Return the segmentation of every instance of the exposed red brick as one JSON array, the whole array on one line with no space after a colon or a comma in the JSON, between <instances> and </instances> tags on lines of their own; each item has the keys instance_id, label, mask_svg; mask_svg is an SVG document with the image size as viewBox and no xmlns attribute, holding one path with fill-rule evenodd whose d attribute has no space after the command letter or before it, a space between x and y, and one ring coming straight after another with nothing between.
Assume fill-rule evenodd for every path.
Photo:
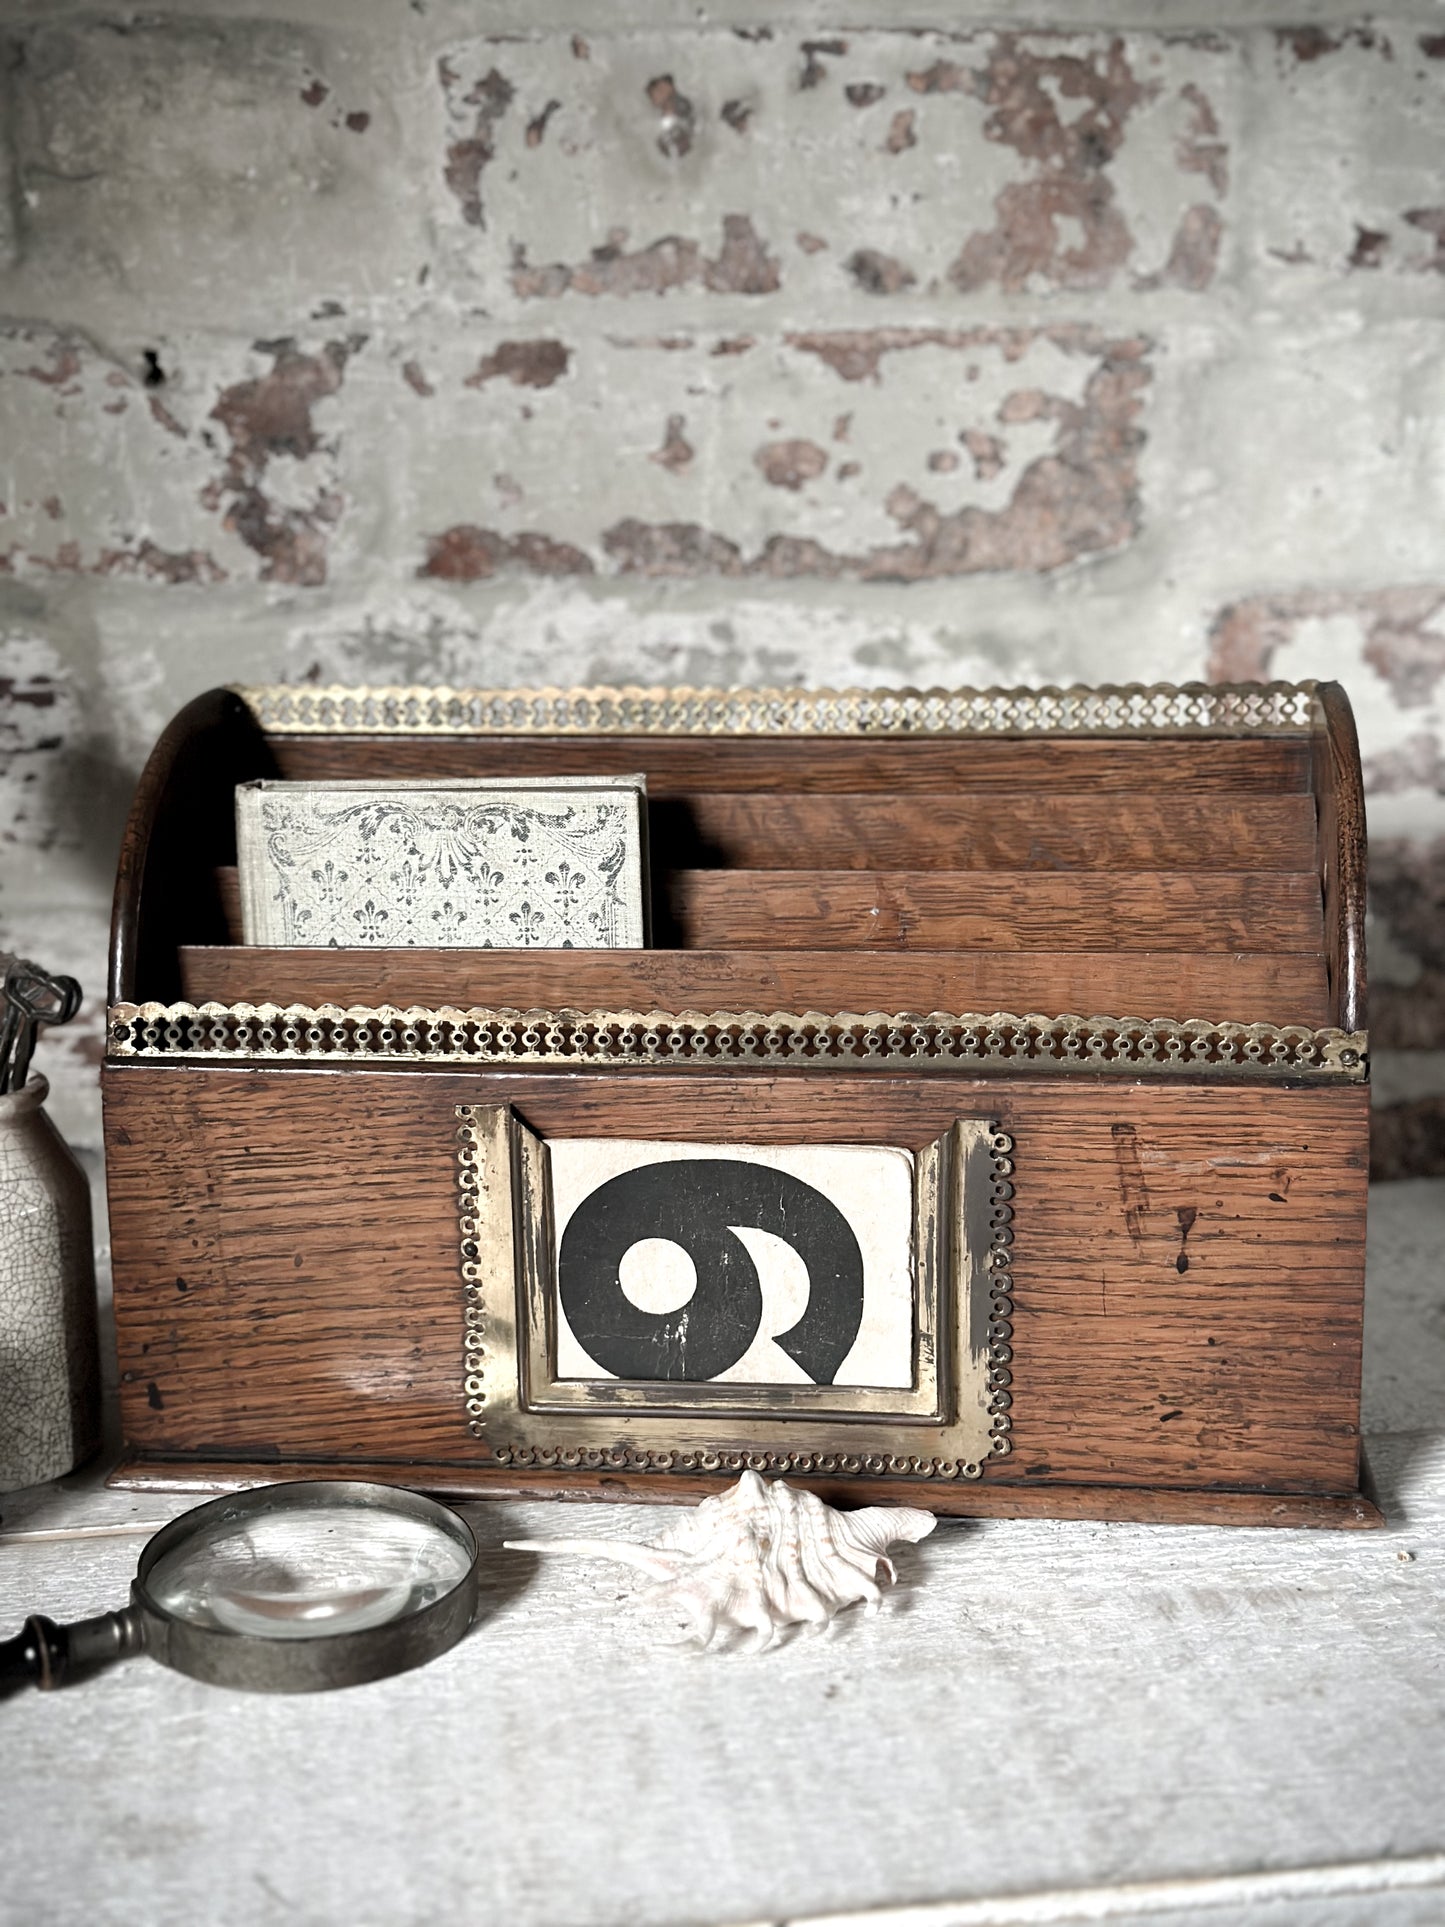
<instances>
[{"instance_id":1,"label":"exposed red brick","mask_svg":"<svg viewBox=\"0 0 1445 1927\"><path fill-rule=\"evenodd\" d=\"M1445 796L1445 747L1436 735L1428 731L1421 731L1388 749L1364 757L1362 764L1365 787L1370 795L1397 793L1416 788L1431 789Z\"/></svg>"},{"instance_id":2,"label":"exposed red brick","mask_svg":"<svg viewBox=\"0 0 1445 1927\"><path fill-rule=\"evenodd\" d=\"M53 520L58 520L62 518L64 511L59 497L53 494L43 499L42 508L49 518Z\"/></svg>"},{"instance_id":3,"label":"exposed red brick","mask_svg":"<svg viewBox=\"0 0 1445 1927\"><path fill-rule=\"evenodd\" d=\"M418 361L412 359L402 364L401 373L408 385L415 393L424 398L430 398L435 394L435 390Z\"/></svg>"},{"instance_id":4,"label":"exposed red brick","mask_svg":"<svg viewBox=\"0 0 1445 1927\"><path fill-rule=\"evenodd\" d=\"M710 352L715 357L737 356L746 353L756 345L754 337L747 335L722 338L714 345Z\"/></svg>"},{"instance_id":5,"label":"exposed red brick","mask_svg":"<svg viewBox=\"0 0 1445 1927\"><path fill-rule=\"evenodd\" d=\"M799 231L796 237L796 243L802 252L811 255L826 251L828 244L822 237L807 231Z\"/></svg>"},{"instance_id":6,"label":"exposed red brick","mask_svg":"<svg viewBox=\"0 0 1445 1927\"><path fill-rule=\"evenodd\" d=\"M663 444L648 458L674 474L690 465L696 452L684 435L685 421L683 415L674 414L668 416Z\"/></svg>"},{"instance_id":7,"label":"exposed red brick","mask_svg":"<svg viewBox=\"0 0 1445 1927\"><path fill-rule=\"evenodd\" d=\"M1445 59L1445 34L1428 34L1418 37L1417 44L1420 50L1427 58L1434 60Z\"/></svg>"},{"instance_id":8,"label":"exposed red brick","mask_svg":"<svg viewBox=\"0 0 1445 1927\"><path fill-rule=\"evenodd\" d=\"M1355 241L1347 264L1353 269L1378 269L1382 264L1383 257L1389 245L1389 235L1384 231L1376 230L1357 224L1355 230Z\"/></svg>"},{"instance_id":9,"label":"exposed red brick","mask_svg":"<svg viewBox=\"0 0 1445 1927\"><path fill-rule=\"evenodd\" d=\"M982 481L992 480L1002 469L1005 461L1004 446L997 437L980 430L970 429L963 432L961 438L973 462L975 477Z\"/></svg>"},{"instance_id":10,"label":"exposed red brick","mask_svg":"<svg viewBox=\"0 0 1445 1927\"><path fill-rule=\"evenodd\" d=\"M1013 390L1003 399L997 412L999 420L1008 425L1024 424L1043 419L1061 419L1069 404L1059 397L1037 388Z\"/></svg>"},{"instance_id":11,"label":"exposed red brick","mask_svg":"<svg viewBox=\"0 0 1445 1927\"><path fill-rule=\"evenodd\" d=\"M1405 211L1404 220L1430 235L1434 243L1433 253L1415 265L1432 272L1445 273L1445 207L1428 207Z\"/></svg>"},{"instance_id":12,"label":"exposed red brick","mask_svg":"<svg viewBox=\"0 0 1445 1927\"><path fill-rule=\"evenodd\" d=\"M948 271L949 280L963 292L972 292L995 281L1008 293L1025 292L1032 276L1074 290L1104 288L1132 252L1132 234L1114 202L1112 185L1100 176L1078 177L1054 175L1045 179L1007 184L996 197L997 226L970 236ZM1086 237L1078 247L1062 247L1058 221L1077 222Z\"/></svg>"},{"instance_id":13,"label":"exposed red brick","mask_svg":"<svg viewBox=\"0 0 1445 1927\"><path fill-rule=\"evenodd\" d=\"M907 266L894 258L872 249L861 249L854 252L844 264L859 287L868 293L876 295L892 295L915 285L917 277Z\"/></svg>"},{"instance_id":14,"label":"exposed red brick","mask_svg":"<svg viewBox=\"0 0 1445 1927\"><path fill-rule=\"evenodd\" d=\"M242 487L233 494L223 518L223 526L264 559L260 579L307 587L320 587L327 579L327 541L330 527L339 519L342 502L334 492L324 490L306 510L274 505L257 487Z\"/></svg>"},{"instance_id":15,"label":"exposed red brick","mask_svg":"<svg viewBox=\"0 0 1445 1927\"><path fill-rule=\"evenodd\" d=\"M1355 619L1365 631L1364 659L1387 681L1396 700L1404 709L1426 704L1445 671L1445 587L1400 586L1371 591L1305 590L1252 598L1223 608L1211 627L1208 673L1212 679L1230 681L1269 680L1276 651L1291 641L1304 621L1344 615Z\"/></svg>"},{"instance_id":16,"label":"exposed red brick","mask_svg":"<svg viewBox=\"0 0 1445 1927\"><path fill-rule=\"evenodd\" d=\"M626 250L627 231L616 229L603 246L594 250L588 263L580 265L553 264L536 269L528 264L522 249L516 251L511 279L514 291L522 298L554 298L569 290L590 296L656 294L700 282L712 292L759 294L774 292L780 284L778 267L746 215L726 215L723 220L723 242L716 259L705 258L697 242L676 235L663 237L642 250Z\"/></svg>"},{"instance_id":17,"label":"exposed red brick","mask_svg":"<svg viewBox=\"0 0 1445 1927\"><path fill-rule=\"evenodd\" d=\"M1375 1183L1445 1175L1445 1095L1418 1098L1372 1109L1370 1136L1370 1180Z\"/></svg>"},{"instance_id":18,"label":"exposed red brick","mask_svg":"<svg viewBox=\"0 0 1445 1927\"><path fill-rule=\"evenodd\" d=\"M887 90L885 86L875 83L862 82L845 85L844 94L849 104L856 108L863 109L875 104L885 96Z\"/></svg>"},{"instance_id":19,"label":"exposed red brick","mask_svg":"<svg viewBox=\"0 0 1445 1927\"><path fill-rule=\"evenodd\" d=\"M165 551L147 538L134 548L102 550L91 573L107 575L139 576L174 584L214 584L227 581L227 572L208 554L199 550L179 552Z\"/></svg>"},{"instance_id":20,"label":"exposed red brick","mask_svg":"<svg viewBox=\"0 0 1445 1927\"><path fill-rule=\"evenodd\" d=\"M725 215L723 222L724 237L723 246L716 260L704 263L704 283L710 291L757 295L775 292L780 285L778 263L769 253L746 215Z\"/></svg>"},{"instance_id":21,"label":"exposed red brick","mask_svg":"<svg viewBox=\"0 0 1445 1927\"><path fill-rule=\"evenodd\" d=\"M805 439L792 439L767 444L756 450L753 459L767 482L772 486L798 491L808 482L820 476L828 466L827 453L815 444Z\"/></svg>"},{"instance_id":22,"label":"exposed red brick","mask_svg":"<svg viewBox=\"0 0 1445 1927\"><path fill-rule=\"evenodd\" d=\"M552 116L561 109L561 102L554 98L548 100L544 108L528 122L524 137L527 147L535 149L541 145L545 137L548 124Z\"/></svg>"},{"instance_id":23,"label":"exposed red brick","mask_svg":"<svg viewBox=\"0 0 1445 1927\"><path fill-rule=\"evenodd\" d=\"M989 107L984 136L1010 148L1042 169L1035 179L1007 184L995 198L996 224L967 238L948 275L963 292L996 283L1007 292L1024 292L1034 277L1062 288L1091 289L1106 286L1132 250L1133 240L1104 170L1118 154L1129 118L1158 88L1135 79L1118 36L1104 49L1088 55L1037 52L1026 48L1015 34L998 35L982 72L969 86ZM1078 246L1064 246L1059 221L1077 223L1084 235ZM1064 105L1084 101L1082 112Z\"/></svg>"},{"instance_id":24,"label":"exposed red brick","mask_svg":"<svg viewBox=\"0 0 1445 1927\"><path fill-rule=\"evenodd\" d=\"M848 44L846 39L836 38L806 40L800 44L805 63L798 81L799 90L809 90L815 87L826 77L827 71L820 56L841 57L847 54Z\"/></svg>"},{"instance_id":25,"label":"exposed red brick","mask_svg":"<svg viewBox=\"0 0 1445 1927\"><path fill-rule=\"evenodd\" d=\"M1105 339L1071 325L1041 332L1070 352L1085 349L1097 359L1080 401L1057 396L1029 402L1036 415L1051 415L1059 425L1053 448L1023 469L1009 502L997 511L970 506L947 513L906 487L895 487L885 505L906 539L853 554L836 553L815 540L774 535L751 561L731 541L695 524L650 525L631 519L608 531L603 544L624 572L648 575L742 574L781 578L801 576L907 581L993 570L1051 571L1083 556L1118 547L1132 538L1138 526L1137 459L1144 438L1137 421L1149 375L1142 338ZM850 336L846 347L820 336L793 338L793 344L819 353L847 379L862 379L884 353L942 338L953 345L987 342L997 348L1006 335L1015 354L1040 334L981 330L950 338L934 331L878 331Z\"/></svg>"},{"instance_id":26,"label":"exposed red brick","mask_svg":"<svg viewBox=\"0 0 1445 1927\"><path fill-rule=\"evenodd\" d=\"M575 33L571 36L570 46L574 58L585 61L590 60L590 46L588 42L582 35Z\"/></svg>"},{"instance_id":27,"label":"exposed red brick","mask_svg":"<svg viewBox=\"0 0 1445 1927\"><path fill-rule=\"evenodd\" d=\"M930 472L939 473L953 473L960 467L960 459L957 453L951 450L944 449L931 451L928 456L926 465Z\"/></svg>"},{"instance_id":28,"label":"exposed red brick","mask_svg":"<svg viewBox=\"0 0 1445 1927\"><path fill-rule=\"evenodd\" d=\"M345 124L348 130L358 134L366 132L370 125L371 116L368 112L359 110L346 113Z\"/></svg>"},{"instance_id":29,"label":"exposed red brick","mask_svg":"<svg viewBox=\"0 0 1445 1927\"><path fill-rule=\"evenodd\" d=\"M888 133L883 143L884 150L893 155L898 155L917 144L915 129L916 115L913 110L903 109L893 114Z\"/></svg>"},{"instance_id":30,"label":"exposed red brick","mask_svg":"<svg viewBox=\"0 0 1445 1927\"><path fill-rule=\"evenodd\" d=\"M1332 32L1317 25L1275 29L1276 43L1303 65L1340 51L1347 43L1368 51L1379 51L1386 59L1394 57L1389 39L1369 26L1352 26Z\"/></svg>"},{"instance_id":31,"label":"exposed red brick","mask_svg":"<svg viewBox=\"0 0 1445 1927\"><path fill-rule=\"evenodd\" d=\"M1190 107L1189 125L1176 144L1176 155L1181 171L1204 173L1215 195L1222 198L1228 190L1228 146L1220 137L1220 128L1210 100L1194 82L1188 82L1180 90L1180 96Z\"/></svg>"},{"instance_id":32,"label":"exposed red brick","mask_svg":"<svg viewBox=\"0 0 1445 1927\"><path fill-rule=\"evenodd\" d=\"M1377 1048L1415 1049L1445 1047L1445 839L1423 842L1397 838L1371 838L1369 873L1371 912L1388 930L1397 947L1420 962L1420 976L1407 986L1374 981L1370 989L1370 1026L1372 1041Z\"/></svg>"},{"instance_id":33,"label":"exposed red brick","mask_svg":"<svg viewBox=\"0 0 1445 1927\"><path fill-rule=\"evenodd\" d=\"M675 576L688 577L706 574L737 576L744 573L741 554L735 544L692 523L646 524L630 517L607 530L602 538L604 549L618 564L622 573L658 577Z\"/></svg>"},{"instance_id":34,"label":"exposed red brick","mask_svg":"<svg viewBox=\"0 0 1445 1927\"><path fill-rule=\"evenodd\" d=\"M34 365L23 371L26 376L45 386L68 389L76 382L81 372L82 363L78 348L73 342L58 334L51 334L46 342L44 351L49 361L49 366Z\"/></svg>"},{"instance_id":35,"label":"exposed red brick","mask_svg":"<svg viewBox=\"0 0 1445 1927\"><path fill-rule=\"evenodd\" d=\"M854 462L846 462L840 466L836 472L836 479L840 481L852 479L861 473L861 464Z\"/></svg>"},{"instance_id":36,"label":"exposed red brick","mask_svg":"<svg viewBox=\"0 0 1445 1927\"><path fill-rule=\"evenodd\" d=\"M180 439L186 439L186 430L176 418L166 407L157 395L151 393L147 398L147 406L153 420L168 433Z\"/></svg>"},{"instance_id":37,"label":"exposed red brick","mask_svg":"<svg viewBox=\"0 0 1445 1927\"><path fill-rule=\"evenodd\" d=\"M302 102L312 108L319 108L329 96L329 89L319 77L314 77L307 87L299 92Z\"/></svg>"},{"instance_id":38,"label":"exposed red brick","mask_svg":"<svg viewBox=\"0 0 1445 1927\"><path fill-rule=\"evenodd\" d=\"M566 373L570 360L570 351L562 342L552 339L533 339L521 341L503 341L481 361L475 372L465 379L463 386L479 389L492 379L505 378L515 385L541 389L551 386Z\"/></svg>"},{"instance_id":39,"label":"exposed red brick","mask_svg":"<svg viewBox=\"0 0 1445 1927\"><path fill-rule=\"evenodd\" d=\"M1179 287L1191 292L1201 292L1211 284L1216 270L1223 231L1223 221L1217 210L1206 202L1188 208L1181 218L1171 244L1170 254L1159 279L1163 285Z\"/></svg>"},{"instance_id":40,"label":"exposed red brick","mask_svg":"<svg viewBox=\"0 0 1445 1927\"><path fill-rule=\"evenodd\" d=\"M724 102L720 110L721 119L735 132L741 134L745 132L754 111L753 104L734 98Z\"/></svg>"},{"instance_id":41,"label":"exposed red brick","mask_svg":"<svg viewBox=\"0 0 1445 1927\"><path fill-rule=\"evenodd\" d=\"M509 536L468 524L459 524L427 540L427 557L416 573L422 577L461 582L489 579L509 564L518 564L535 574L559 576L592 574L594 566L585 554L570 545L531 531Z\"/></svg>"},{"instance_id":42,"label":"exposed red brick","mask_svg":"<svg viewBox=\"0 0 1445 1927\"><path fill-rule=\"evenodd\" d=\"M511 277L514 292L521 298L554 298L570 290L589 296L660 293L695 282L700 276L700 250L696 242L675 236L666 236L633 253L625 250L626 231L620 230L608 242L593 251L589 262L573 268L560 263L537 268L527 265L524 252L517 250Z\"/></svg>"},{"instance_id":43,"label":"exposed red brick","mask_svg":"<svg viewBox=\"0 0 1445 1927\"><path fill-rule=\"evenodd\" d=\"M919 94L933 94L955 92L973 94L978 90L973 73L957 63L940 59L926 70L910 72L906 76L906 82L910 89Z\"/></svg>"},{"instance_id":44,"label":"exposed red brick","mask_svg":"<svg viewBox=\"0 0 1445 1927\"><path fill-rule=\"evenodd\" d=\"M952 349L987 346L1002 352L1006 361L1018 360L1039 332L1025 328L921 329L885 327L862 330L818 330L785 335L787 345L800 351L815 354L846 381L877 380L883 355L932 345ZM1085 331L1070 327L1046 329L1044 334L1064 347L1090 349L1095 339Z\"/></svg>"},{"instance_id":45,"label":"exposed red brick","mask_svg":"<svg viewBox=\"0 0 1445 1927\"><path fill-rule=\"evenodd\" d=\"M663 74L646 83L646 97L660 119L656 141L657 148L666 158L679 159L691 151L696 113L692 101L679 91L671 74Z\"/></svg>"},{"instance_id":46,"label":"exposed red brick","mask_svg":"<svg viewBox=\"0 0 1445 1927\"><path fill-rule=\"evenodd\" d=\"M464 110L474 109L471 131L448 145L444 173L446 184L457 200L466 222L479 228L486 227L480 187L483 172L494 156L497 125L514 99L514 88L495 67L464 94L460 92L460 78L445 58L439 64L439 78L453 116L464 117Z\"/></svg>"},{"instance_id":47,"label":"exposed red brick","mask_svg":"<svg viewBox=\"0 0 1445 1927\"><path fill-rule=\"evenodd\" d=\"M273 358L270 372L224 389L210 414L229 434L231 446L222 475L201 497L208 508L228 500L223 524L263 559L262 579L317 587L326 580L326 550L329 531L339 517L343 503L333 490L322 489L307 508L272 505L260 487L270 461L281 456L304 461L322 446L311 415L316 403L340 389L347 361L362 345L363 337L353 337L345 342L331 341L317 354L302 353L290 338L257 346Z\"/></svg>"},{"instance_id":48,"label":"exposed red brick","mask_svg":"<svg viewBox=\"0 0 1445 1927\"><path fill-rule=\"evenodd\" d=\"M58 700L55 679L47 675L37 675L21 681L13 677L0 676L0 704L14 704L32 708L53 708Z\"/></svg>"}]
</instances>

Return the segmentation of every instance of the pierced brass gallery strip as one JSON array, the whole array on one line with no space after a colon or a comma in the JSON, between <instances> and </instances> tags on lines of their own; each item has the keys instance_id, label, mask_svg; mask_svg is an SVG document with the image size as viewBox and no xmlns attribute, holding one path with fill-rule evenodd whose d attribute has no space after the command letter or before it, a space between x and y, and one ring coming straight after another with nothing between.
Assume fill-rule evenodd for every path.
<instances>
[{"instance_id":1,"label":"pierced brass gallery strip","mask_svg":"<svg viewBox=\"0 0 1445 1927\"><path fill-rule=\"evenodd\" d=\"M997 735L1188 736L1309 733L1316 720L1315 682L1151 684L987 689L705 689L633 686L521 690L387 686L364 687L288 685L234 686L263 729L276 735L317 733L449 736L480 734L812 737Z\"/></svg>"},{"instance_id":2,"label":"pierced brass gallery strip","mask_svg":"<svg viewBox=\"0 0 1445 1927\"><path fill-rule=\"evenodd\" d=\"M1095 1072L1216 1078L1363 1081L1368 1071L1367 1034L1300 1026L1102 1016L916 1013L601 1012L435 1007L373 1007L119 1003L108 1012L108 1051L112 1059L180 1057L235 1061L403 1061L441 1064L773 1067L784 1064L843 1070L878 1067L950 1071L1060 1073Z\"/></svg>"}]
</instances>

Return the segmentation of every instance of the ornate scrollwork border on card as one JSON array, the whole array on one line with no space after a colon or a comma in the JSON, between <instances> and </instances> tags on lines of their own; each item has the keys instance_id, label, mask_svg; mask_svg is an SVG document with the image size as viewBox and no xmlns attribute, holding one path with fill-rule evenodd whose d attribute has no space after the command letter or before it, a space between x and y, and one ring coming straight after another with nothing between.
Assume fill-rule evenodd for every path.
<instances>
[{"instance_id":1,"label":"ornate scrollwork border on card","mask_svg":"<svg viewBox=\"0 0 1445 1927\"><path fill-rule=\"evenodd\" d=\"M512 690L407 686L236 685L235 692L271 734L476 735L634 735L798 737L1004 735L1183 736L1309 733L1316 718L1315 682L1153 684L981 689L735 689L633 686Z\"/></svg>"},{"instance_id":2,"label":"ornate scrollwork border on card","mask_svg":"<svg viewBox=\"0 0 1445 1927\"><path fill-rule=\"evenodd\" d=\"M495 1464L522 1469L698 1473L765 1472L872 1478L977 1480L989 1459L1011 1451L1013 1139L992 1125L962 1119L921 1157L915 1261L941 1294L933 1356L937 1385L917 1384L915 1395L854 1392L848 1412L821 1413L807 1398L822 1388L748 1388L760 1395L747 1412L715 1410L704 1401L723 1388L658 1386L656 1402L626 1410L584 1401L571 1411L532 1403L527 1390L529 1354L535 1362L540 1297L546 1290L545 1151L505 1106L457 1106L460 1260L465 1299L462 1385L468 1429ZM943 1450L919 1450L925 1430ZM976 1441L976 1456L961 1456L958 1445Z\"/></svg>"},{"instance_id":3,"label":"ornate scrollwork border on card","mask_svg":"<svg viewBox=\"0 0 1445 1927\"><path fill-rule=\"evenodd\" d=\"M407 1061L441 1066L760 1067L801 1064L818 1070L903 1069L987 1073L1106 1073L1361 1082L1369 1071L1367 1034L1303 1026L1099 1016L982 1014L595 1011L462 1008L120 1003L108 1012L108 1054L115 1059L168 1057L251 1062Z\"/></svg>"}]
</instances>

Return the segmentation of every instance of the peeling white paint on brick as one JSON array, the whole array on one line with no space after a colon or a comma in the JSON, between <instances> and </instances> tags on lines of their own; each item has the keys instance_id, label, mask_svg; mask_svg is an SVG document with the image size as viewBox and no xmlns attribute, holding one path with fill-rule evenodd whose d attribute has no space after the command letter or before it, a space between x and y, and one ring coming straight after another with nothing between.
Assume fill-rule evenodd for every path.
<instances>
[{"instance_id":1,"label":"peeling white paint on brick","mask_svg":"<svg viewBox=\"0 0 1445 1927\"><path fill-rule=\"evenodd\" d=\"M1426 212L1441 202L1439 10L1414 6L1365 26L1332 0L1285 40L1264 0L1070 7L1062 34L1009 36L980 0L914 10L917 33L827 19L814 7L638 1L620 30L569 0L430 0L422 13L387 0L157 0L144 16L88 0L0 0L13 59L0 112L0 609L11 659L68 692L58 746L20 754L45 767L19 841L0 846L5 928L99 989L113 851L125 794L163 723L186 698L222 680L994 682L1338 673L1359 709L1388 925L1445 1019L1445 924L1429 910L1445 823L1437 593L1445 594L1445 322ZM70 1115L95 1115L77 1038ZM476 222L457 189L476 162Z\"/></svg>"}]
</instances>

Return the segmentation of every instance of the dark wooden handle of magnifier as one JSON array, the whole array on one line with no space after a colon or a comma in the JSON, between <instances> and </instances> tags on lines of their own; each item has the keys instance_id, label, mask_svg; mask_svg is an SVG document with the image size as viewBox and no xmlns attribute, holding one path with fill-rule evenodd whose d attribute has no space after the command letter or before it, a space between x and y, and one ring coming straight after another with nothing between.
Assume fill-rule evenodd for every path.
<instances>
[{"instance_id":1,"label":"dark wooden handle of magnifier","mask_svg":"<svg viewBox=\"0 0 1445 1927\"><path fill-rule=\"evenodd\" d=\"M54 1689L141 1649L142 1637L138 1616L129 1607L63 1626L42 1615L30 1615L19 1634L0 1642L0 1699L33 1684L42 1690Z\"/></svg>"}]
</instances>

